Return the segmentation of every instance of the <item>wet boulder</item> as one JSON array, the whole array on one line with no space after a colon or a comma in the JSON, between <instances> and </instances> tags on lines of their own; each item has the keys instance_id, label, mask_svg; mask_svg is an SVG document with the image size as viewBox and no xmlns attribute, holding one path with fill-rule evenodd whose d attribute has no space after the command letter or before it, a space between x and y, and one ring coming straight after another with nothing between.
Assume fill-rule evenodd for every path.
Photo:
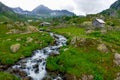
<instances>
[{"instance_id":1,"label":"wet boulder","mask_svg":"<svg viewBox=\"0 0 120 80\"><path fill-rule=\"evenodd\" d=\"M22 77L26 77L27 76L26 72L22 71L19 71L19 75Z\"/></svg>"},{"instance_id":2,"label":"wet boulder","mask_svg":"<svg viewBox=\"0 0 120 80\"><path fill-rule=\"evenodd\" d=\"M9 66L10 65L1 65L0 63L0 71L2 71L6 70Z\"/></svg>"},{"instance_id":3,"label":"wet boulder","mask_svg":"<svg viewBox=\"0 0 120 80\"><path fill-rule=\"evenodd\" d=\"M34 80L30 77L26 77L24 78L22 79L24 80Z\"/></svg>"},{"instance_id":4,"label":"wet boulder","mask_svg":"<svg viewBox=\"0 0 120 80\"><path fill-rule=\"evenodd\" d=\"M57 51L52 51L50 54L50 56L55 56L59 55L59 52Z\"/></svg>"}]
</instances>

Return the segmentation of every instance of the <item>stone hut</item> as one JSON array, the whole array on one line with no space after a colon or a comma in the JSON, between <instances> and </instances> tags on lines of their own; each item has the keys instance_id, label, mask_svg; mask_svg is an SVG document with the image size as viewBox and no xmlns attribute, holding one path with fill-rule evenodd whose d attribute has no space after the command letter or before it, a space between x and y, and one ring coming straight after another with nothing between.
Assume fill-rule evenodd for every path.
<instances>
[{"instance_id":1,"label":"stone hut","mask_svg":"<svg viewBox=\"0 0 120 80\"><path fill-rule=\"evenodd\" d=\"M39 25L44 26L49 26L51 24L48 22L43 22Z\"/></svg>"},{"instance_id":2,"label":"stone hut","mask_svg":"<svg viewBox=\"0 0 120 80\"><path fill-rule=\"evenodd\" d=\"M105 26L105 21L101 19L95 19L92 24L93 24L94 27L100 28Z\"/></svg>"}]
</instances>

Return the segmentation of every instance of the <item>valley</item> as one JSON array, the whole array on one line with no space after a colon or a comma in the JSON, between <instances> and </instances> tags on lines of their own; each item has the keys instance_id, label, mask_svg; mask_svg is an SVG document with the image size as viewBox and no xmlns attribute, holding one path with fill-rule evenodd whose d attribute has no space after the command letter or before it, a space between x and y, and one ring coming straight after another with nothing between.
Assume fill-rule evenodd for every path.
<instances>
[{"instance_id":1,"label":"valley","mask_svg":"<svg viewBox=\"0 0 120 80\"><path fill-rule=\"evenodd\" d=\"M120 0L118 0L110 6L110 8L101 12L97 14L89 14L85 16L77 16L73 13L66 10L52 10L45 6L41 5L36 8L32 11L25 11L20 8L10 8L0 2L0 80L120 80L120 20L119 16L120 16L119 12L120 10L119 6L120 4ZM98 19L98 23L94 24ZM103 24L101 20L105 21ZM102 23L102 28L101 26Z\"/></svg>"}]
</instances>

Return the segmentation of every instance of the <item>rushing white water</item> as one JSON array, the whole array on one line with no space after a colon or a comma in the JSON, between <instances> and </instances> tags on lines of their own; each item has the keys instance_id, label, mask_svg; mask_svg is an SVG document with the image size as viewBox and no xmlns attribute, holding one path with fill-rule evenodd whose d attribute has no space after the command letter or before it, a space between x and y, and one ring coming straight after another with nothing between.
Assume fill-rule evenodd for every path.
<instances>
[{"instance_id":1,"label":"rushing white water","mask_svg":"<svg viewBox=\"0 0 120 80\"><path fill-rule=\"evenodd\" d=\"M11 68L16 69L20 69L18 70L26 72L27 76L32 78L34 80L42 80L45 76L47 74L46 67L46 60L49 55L53 54L56 55L54 54L59 54L59 48L66 45L67 39L63 36L56 34L50 33L50 35L54 38L56 43L55 44L54 46L50 46L43 48L44 49L34 51L34 55L33 53L32 57L27 58L20 61L15 65ZM54 80L56 80L55 78Z\"/></svg>"}]
</instances>

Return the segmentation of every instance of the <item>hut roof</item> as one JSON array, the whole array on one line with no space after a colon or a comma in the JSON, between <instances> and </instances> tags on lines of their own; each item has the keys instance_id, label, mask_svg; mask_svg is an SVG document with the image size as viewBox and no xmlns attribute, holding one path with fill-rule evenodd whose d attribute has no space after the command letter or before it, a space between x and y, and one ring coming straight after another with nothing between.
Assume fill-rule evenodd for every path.
<instances>
[{"instance_id":1,"label":"hut roof","mask_svg":"<svg viewBox=\"0 0 120 80\"><path fill-rule=\"evenodd\" d=\"M96 19L99 23L103 23L104 24L106 22L101 19Z\"/></svg>"}]
</instances>

